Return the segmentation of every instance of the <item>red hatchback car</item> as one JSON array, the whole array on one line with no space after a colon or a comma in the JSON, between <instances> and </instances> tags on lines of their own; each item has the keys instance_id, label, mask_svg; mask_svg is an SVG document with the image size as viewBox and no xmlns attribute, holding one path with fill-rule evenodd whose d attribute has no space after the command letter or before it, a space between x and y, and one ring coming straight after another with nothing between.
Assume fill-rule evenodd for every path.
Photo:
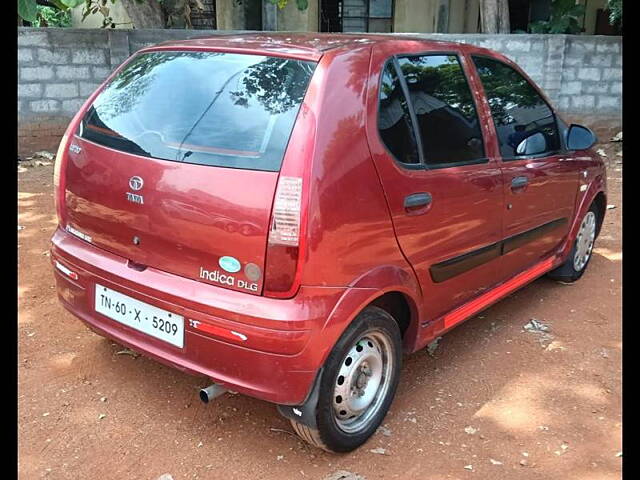
<instances>
[{"instance_id":1,"label":"red hatchback car","mask_svg":"<svg viewBox=\"0 0 640 480\"><path fill-rule=\"evenodd\" d=\"M494 52L468 45L399 37L302 34L247 34L166 43L138 51L106 80L72 120L58 150L55 173L56 201L59 226L52 240L52 256L59 297L65 307L97 333L183 371L208 377L215 383L200 394L206 402L228 389L275 403L304 440L330 451L349 451L361 445L377 429L391 404L399 379L403 353L411 353L544 273L567 282L577 280L585 271L606 210L605 165L591 149L596 140L590 129L564 123L545 96L513 62Z\"/></svg>"}]
</instances>

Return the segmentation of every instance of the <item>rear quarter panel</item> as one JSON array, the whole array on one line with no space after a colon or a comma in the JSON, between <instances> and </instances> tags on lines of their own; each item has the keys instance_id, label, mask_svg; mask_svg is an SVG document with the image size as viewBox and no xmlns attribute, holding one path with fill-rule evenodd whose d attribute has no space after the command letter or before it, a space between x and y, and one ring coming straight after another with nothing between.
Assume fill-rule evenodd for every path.
<instances>
[{"instance_id":1,"label":"rear quarter panel","mask_svg":"<svg viewBox=\"0 0 640 480\"><path fill-rule=\"evenodd\" d=\"M384 265L397 268L413 276L413 272L398 248L383 191L371 158L365 133L365 105L370 54L370 47L325 55L318 67L324 78L314 107L317 118L316 140L310 177L307 231L308 235L306 257L302 279L302 285L327 286L354 286L376 268ZM418 289L413 277L412 287Z\"/></svg>"},{"instance_id":2,"label":"rear quarter panel","mask_svg":"<svg viewBox=\"0 0 640 480\"><path fill-rule=\"evenodd\" d=\"M413 271L399 249L381 184L371 158L365 132L366 106L370 56L370 47L366 46L362 48L326 53L317 68L316 75L322 75L322 80L312 107L317 118L313 159L310 171L306 243L301 283L306 286L349 287L336 308L329 316L322 330L322 336L327 340L325 356L347 326L363 308L386 292L395 291L403 293L411 305L412 323L418 323L421 292ZM415 333L411 329L405 337L405 346L410 351Z\"/></svg>"}]
</instances>

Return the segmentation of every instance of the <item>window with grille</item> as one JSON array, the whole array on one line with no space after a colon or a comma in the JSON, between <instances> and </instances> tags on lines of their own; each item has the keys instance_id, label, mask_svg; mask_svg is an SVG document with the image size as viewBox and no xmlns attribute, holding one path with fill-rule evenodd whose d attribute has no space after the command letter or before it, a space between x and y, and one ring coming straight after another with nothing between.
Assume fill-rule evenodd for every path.
<instances>
[{"instance_id":1,"label":"window with grille","mask_svg":"<svg viewBox=\"0 0 640 480\"><path fill-rule=\"evenodd\" d=\"M328 11L333 4L337 4L338 15L341 20L341 32L365 32L388 33L393 31L393 0L338 0L333 2L324 0L323 8L325 4Z\"/></svg>"}]
</instances>

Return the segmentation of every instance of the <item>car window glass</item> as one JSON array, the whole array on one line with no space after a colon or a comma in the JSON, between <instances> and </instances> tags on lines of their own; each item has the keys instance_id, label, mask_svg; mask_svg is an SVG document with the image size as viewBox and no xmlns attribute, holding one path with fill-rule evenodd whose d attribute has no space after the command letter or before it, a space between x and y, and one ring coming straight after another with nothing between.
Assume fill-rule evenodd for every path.
<instances>
[{"instance_id":1,"label":"car window glass","mask_svg":"<svg viewBox=\"0 0 640 480\"><path fill-rule=\"evenodd\" d=\"M386 146L399 162L410 164L418 164L420 161L410 115L406 99L399 80L392 62L388 62L383 72L380 88L378 119L378 126L382 140Z\"/></svg>"},{"instance_id":2,"label":"car window glass","mask_svg":"<svg viewBox=\"0 0 640 480\"><path fill-rule=\"evenodd\" d=\"M398 61L407 84L411 101L417 120L422 142L425 162L429 166L440 166L471 162L485 158L481 131L474 101L461 65L456 55L424 55L398 58Z\"/></svg>"},{"instance_id":3,"label":"car window glass","mask_svg":"<svg viewBox=\"0 0 640 480\"><path fill-rule=\"evenodd\" d=\"M517 151L519 145L528 138L539 133L543 134L546 145L540 154L547 154L559 150L561 145L554 113L543 98L529 82L519 73L511 67L497 60L474 56L473 59L484 88L498 136L501 154L504 160L518 156Z\"/></svg>"},{"instance_id":4,"label":"car window glass","mask_svg":"<svg viewBox=\"0 0 640 480\"><path fill-rule=\"evenodd\" d=\"M300 106L316 64L311 62L265 56L215 52L163 51L145 53L135 56L110 82L96 98L83 119L80 135L84 138L120 151L166 160L206 165L259 170L278 171Z\"/></svg>"}]
</instances>

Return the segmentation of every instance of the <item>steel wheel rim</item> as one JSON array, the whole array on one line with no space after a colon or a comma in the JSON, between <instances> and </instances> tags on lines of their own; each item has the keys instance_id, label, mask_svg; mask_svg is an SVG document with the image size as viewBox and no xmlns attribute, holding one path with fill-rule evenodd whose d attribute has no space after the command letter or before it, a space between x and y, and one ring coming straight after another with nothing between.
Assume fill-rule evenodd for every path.
<instances>
[{"instance_id":1,"label":"steel wheel rim","mask_svg":"<svg viewBox=\"0 0 640 480\"><path fill-rule=\"evenodd\" d=\"M336 423L340 429L347 433L357 432L365 428L380 409L386 397L390 387L394 365L391 342L385 334L378 330L371 330L361 335L342 359L341 366L334 382L333 403L333 410Z\"/></svg>"},{"instance_id":2,"label":"steel wheel rim","mask_svg":"<svg viewBox=\"0 0 640 480\"><path fill-rule=\"evenodd\" d=\"M585 267L591 255L595 238L596 222L596 218L593 212L589 211L585 216L581 224L576 241L576 250L573 261L574 269L579 272Z\"/></svg>"}]
</instances>

